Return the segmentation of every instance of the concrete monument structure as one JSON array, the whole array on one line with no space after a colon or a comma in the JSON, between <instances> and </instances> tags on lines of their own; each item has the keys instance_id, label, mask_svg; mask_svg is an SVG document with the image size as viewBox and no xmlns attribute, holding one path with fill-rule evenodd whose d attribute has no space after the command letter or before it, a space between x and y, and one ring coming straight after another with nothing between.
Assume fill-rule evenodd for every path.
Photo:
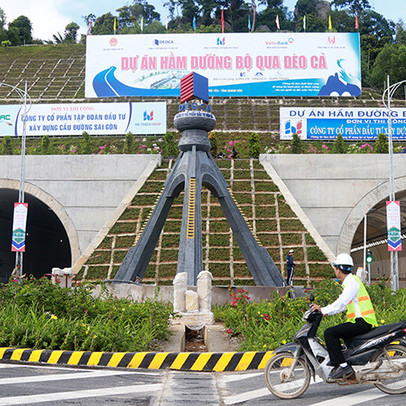
<instances>
[{"instance_id":1,"label":"concrete monument structure","mask_svg":"<svg viewBox=\"0 0 406 406\"><path fill-rule=\"evenodd\" d=\"M201 202L201 189L206 186L219 201L251 273L257 285L268 286L283 286L284 280L266 249L260 246L245 221L230 192L226 181L210 153L210 143L207 133L215 128L216 120L208 103L208 83L206 78L192 73L181 80L181 100L183 104L179 105L179 112L174 119L175 126L182 134L178 147L181 151L174 166L165 183L163 191L142 233L132 248L128 252L112 283L138 282L142 280L173 201L184 190L184 199L177 272L187 274L187 285L197 285L197 277L203 270Z\"/></svg>"}]
</instances>

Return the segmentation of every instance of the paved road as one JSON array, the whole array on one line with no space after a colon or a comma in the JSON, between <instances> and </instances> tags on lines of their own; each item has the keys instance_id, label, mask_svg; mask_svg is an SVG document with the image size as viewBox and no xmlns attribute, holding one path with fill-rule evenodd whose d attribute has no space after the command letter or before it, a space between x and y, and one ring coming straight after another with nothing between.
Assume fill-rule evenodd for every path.
<instances>
[{"instance_id":1,"label":"paved road","mask_svg":"<svg viewBox=\"0 0 406 406\"><path fill-rule=\"evenodd\" d=\"M138 405L165 406L202 405L206 406L217 405L234 405L255 406L259 405L320 406L349 406L353 405L366 406L397 405L404 404L406 395L390 396L369 385L362 386L358 385L343 387L321 383L311 384L307 392L299 400L283 401L273 396L265 386L262 372L204 373L189 372L104 369L85 369L43 366L34 366L11 364L0 364L0 405L83 405L89 406L112 405Z\"/></svg>"}]
</instances>

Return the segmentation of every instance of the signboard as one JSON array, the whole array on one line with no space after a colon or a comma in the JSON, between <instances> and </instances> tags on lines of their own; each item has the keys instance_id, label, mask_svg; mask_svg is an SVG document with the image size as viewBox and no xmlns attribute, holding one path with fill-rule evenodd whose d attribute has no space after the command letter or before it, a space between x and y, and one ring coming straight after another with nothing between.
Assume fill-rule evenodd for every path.
<instances>
[{"instance_id":1,"label":"signboard","mask_svg":"<svg viewBox=\"0 0 406 406\"><path fill-rule=\"evenodd\" d=\"M383 108L303 108L293 107L291 108L280 108L280 140L291 140L293 134L297 133L301 139L316 140L334 140L340 133L345 140L375 140L380 133L388 133L388 111ZM391 110L392 134L394 140L402 140L406 139L406 109L402 108L395 108Z\"/></svg>"},{"instance_id":2,"label":"signboard","mask_svg":"<svg viewBox=\"0 0 406 406\"><path fill-rule=\"evenodd\" d=\"M65 104L50 104L32 105L27 115L26 124L26 136L39 136L48 135L52 136L75 135L80 135L85 131L91 135L118 135L130 132L134 134L166 134L166 102L159 102L131 103L87 103ZM0 136L11 135L22 135L23 123L22 115L24 111L23 105L1 105L0 110Z\"/></svg>"},{"instance_id":3,"label":"signboard","mask_svg":"<svg viewBox=\"0 0 406 406\"><path fill-rule=\"evenodd\" d=\"M14 203L13 225L12 228L12 237L11 252L25 252L25 243L26 225L28 210L28 203Z\"/></svg>"},{"instance_id":4,"label":"signboard","mask_svg":"<svg viewBox=\"0 0 406 406\"><path fill-rule=\"evenodd\" d=\"M88 36L86 42L86 63L85 94L86 98L101 97L151 96L180 97L180 79L191 72L195 72L209 78L209 96L215 97L246 96L254 97L265 96L359 96L361 92L360 45L359 33L234 33L220 34L166 34L106 35Z\"/></svg>"},{"instance_id":5,"label":"signboard","mask_svg":"<svg viewBox=\"0 0 406 406\"><path fill-rule=\"evenodd\" d=\"M386 204L387 219L388 241L388 251L402 251L401 233L400 218L400 201L387 201Z\"/></svg>"}]
</instances>

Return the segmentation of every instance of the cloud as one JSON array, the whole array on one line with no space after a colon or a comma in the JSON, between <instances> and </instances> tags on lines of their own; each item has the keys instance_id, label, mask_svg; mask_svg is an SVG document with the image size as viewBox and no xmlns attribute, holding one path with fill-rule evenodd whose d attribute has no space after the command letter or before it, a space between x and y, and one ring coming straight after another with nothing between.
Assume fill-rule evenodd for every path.
<instances>
[{"instance_id":1,"label":"cloud","mask_svg":"<svg viewBox=\"0 0 406 406\"><path fill-rule=\"evenodd\" d=\"M57 8L59 7L54 0L38 0L27 2L25 2L23 9L21 6L21 2L14 0L2 0L0 6L6 14L7 22L8 24L21 15L28 17L31 22L33 28L32 32L33 38L45 40L52 40L54 34L60 32L62 36L66 26L73 20L64 14Z\"/></svg>"}]
</instances>

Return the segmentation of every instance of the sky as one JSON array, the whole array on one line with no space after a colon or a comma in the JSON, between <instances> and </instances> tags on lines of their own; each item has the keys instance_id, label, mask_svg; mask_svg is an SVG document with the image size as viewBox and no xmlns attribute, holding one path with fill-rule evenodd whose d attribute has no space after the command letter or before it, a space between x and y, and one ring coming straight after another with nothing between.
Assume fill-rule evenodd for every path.
<instances>
[{"instance_id":1,"label":"sky","mask_svg":"<svg viewBox=\"0 0 406 406\"><path fill-rule=\"evenodd\" d=\"M98 17L108 12L116 14L115 10L121 7L133 3L129 0L16 0L0 0L0 7L5 12L8 23L21 15L27 16L30 20L33 26L33 37L37 39L48 40L52 40L54 34L59 33L63 35L66 25L72 22L76 23L81 27L79 34L86 34L87 28L83 16L94 14ZM401 19L406 23L406 0L368 0L374 10L395 22ZM162 23L165 24L165 19L168 13L164 7L165 0L148 0L148 3L155 6L156 11L160 13ZM292 12L297 0L284 0L284 4Z\"/></svg>"}]
</instances>

